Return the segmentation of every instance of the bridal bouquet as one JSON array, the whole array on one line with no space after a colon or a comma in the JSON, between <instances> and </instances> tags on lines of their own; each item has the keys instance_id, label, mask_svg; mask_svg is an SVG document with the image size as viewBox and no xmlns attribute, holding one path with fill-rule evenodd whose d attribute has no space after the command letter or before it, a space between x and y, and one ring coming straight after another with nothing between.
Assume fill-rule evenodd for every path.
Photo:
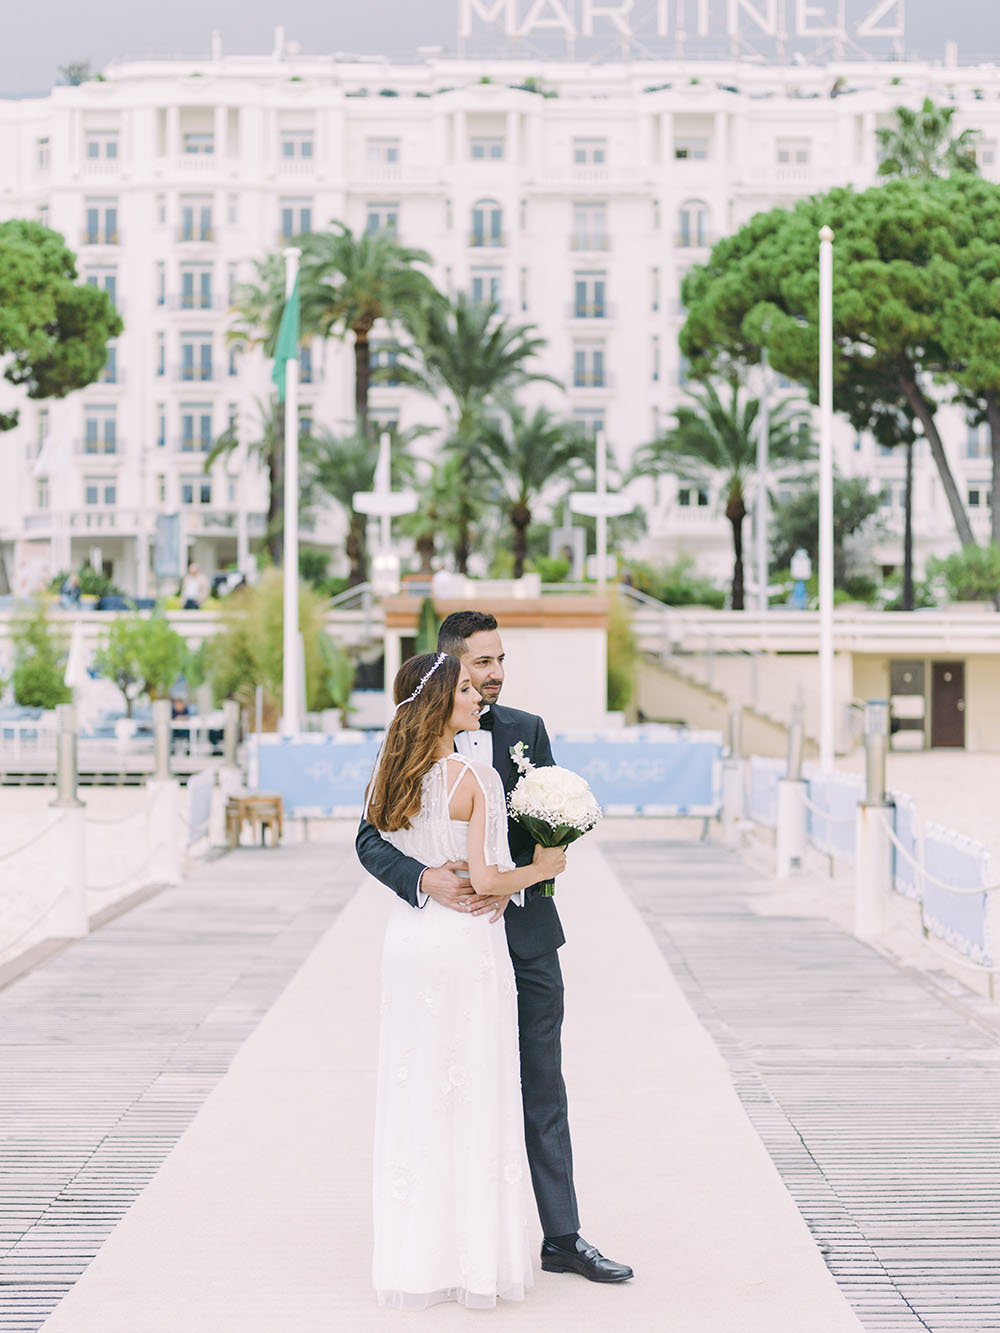
<instances>
[{"instance_id":1,"label":"bridal bouquet","mask_svg":"<svg viewBox=\"0 0 1000 1333\"><path fill-rule=\"evenodd\" d=\"M536 843L548 847L564 846L574 841L593 828L603 815L585 779L567 769L557 766L535 767L524 753L524 742L518 742L509 752L521 775L508 799L509 814L527 829ZM545 896L554 896L554 881L546 881L538 891Z\"/></svg>"}]
</instances>

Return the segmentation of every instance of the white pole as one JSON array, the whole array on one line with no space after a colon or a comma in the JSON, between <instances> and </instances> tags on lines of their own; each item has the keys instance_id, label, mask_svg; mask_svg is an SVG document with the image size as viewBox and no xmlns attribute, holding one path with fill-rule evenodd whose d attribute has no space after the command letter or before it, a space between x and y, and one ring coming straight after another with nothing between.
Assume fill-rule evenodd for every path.
<instances>
[{"instance_id":1,"label":"white pole","mask_svg":"<svg viewBox=\"0 0 1000 1333\"><path fill-rule=\"evenodd\" d=\"M819 508L820 710L820 764L823 771L832 769L834 754L833 642L833 466L832 443L833 401L833 231L825 225L820 231L819 300L819 405L820 409Z\"/></svg>"},{"instance_id":2,"label":"white pole","mask_svg":"<svg viewBox=\"0 0 1000 1333\"><path fill-rule=\"evenodd\" d=\"M760 414L756 464L757 474L757 488L755 522L757 577L758 586L758 608L761 613L766 613L768 609L768 480L770 417L770 373L768 351L764 345L761 360L761 389Z\"/></svg>"},{"instance_id":3,"label":"white pole","mask_svg":"<svg viewBox=\"0 0 1000 1333\"><path fill-rule=\"evenodd\" d=\"M301 710L298 652L299 643L298 610L298 382L299 363L297 356L286 361L286 382L284 430L284 515L283 572L284 608L283 635L283 685L281 734L294 736L300 728ZM286 300L290 299L295 284L301 251L293 246L284 250Z\"/></svg>"},{"instance_id":4,"label":"white pole","mask_svg":"<svg viewBox=\"0 0 1000 1333\"><path fill-rule=\"evenodd\" d=\"M607 517L600 509L596 518L596 550L598 569L598 587L602 592L606 585L607 541ZM607 485L606 473L607 471L606 438L603 430L599 430L596 435L596 492L598 497L602 498L606 495Z\"/></svg>"},{"instance_id":5,"label":"white pole","mask_svg":"<svg viewBox=\"0 0 1000 1333\"><path fill-rule=\"evenodd\" d=\"M250 557L248 507L248 482L247 475L249 462L246 438L238 415L236 426L238 438L236 454L238 462L236 484L237 482L237 570L249 581Z\"/></svg>"},{"instance_id":6,"label":"white pole","mask_svg":"<svg viewBox=\"0 0 1000 1333\"><path fill-rule=\"evenodd\" d=\"M387 496L391 491L390 437L388 432L383 432L380 438L379 469L379 475L375 482L375 491L383 491ZM391 517L387 508L380 513L380 545L382 554L388 554L391 547Z\"/></svg>"}]
</instances>

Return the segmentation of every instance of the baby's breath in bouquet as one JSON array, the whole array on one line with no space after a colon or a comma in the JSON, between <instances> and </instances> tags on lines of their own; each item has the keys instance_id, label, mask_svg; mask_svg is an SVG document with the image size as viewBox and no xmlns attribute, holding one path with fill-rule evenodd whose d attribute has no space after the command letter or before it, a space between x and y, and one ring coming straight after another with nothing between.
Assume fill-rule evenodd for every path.
<instances>
[{"instance_id":1,"label":"baby's breath in bouquet","mask_svg":"<svg viewBox=\"0 0 1000 1333\"><path fill-rule=\"evenodd\" d=\"M536 843L546 847L562 847L574 841L593 828L603 815L585 779L567 769L557 766L536 767L527 759L524 742L519 742L508 751L521 775L508 800L510 815L526 828ZM554 881L546 881L538 890L543 896L554 896Z\"/></svg>"}]
</instances>

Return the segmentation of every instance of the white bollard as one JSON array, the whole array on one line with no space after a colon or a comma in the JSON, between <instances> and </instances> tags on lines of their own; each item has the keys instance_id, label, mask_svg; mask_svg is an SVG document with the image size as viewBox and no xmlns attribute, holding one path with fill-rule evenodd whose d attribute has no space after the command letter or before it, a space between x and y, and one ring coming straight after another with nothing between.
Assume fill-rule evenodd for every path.
<instances>
[{"instance_id":1,"label":"white bollard","mask_svg":"<svg viewBox=\"0 0 1000 1333\"><path fill-rule=\"evenodd\" d=\"M805 797L807 785L803 780L784 778L779 780L777 793L776 860L776 877L785 878L802 869L806 845L806 814Z\"/></svg>"},{"instance_id":2,"label":"white bollard","mask_svg":"<svg viewBox=\"0 0 1000 1333\"><path fill-rule=\"evenodd\" d=\"M58 831L52 840L54 851L52 862L53 879L61 892L46 918L46 936L61 938L81 938L89 933L87 895L85 805L77 797L77 726L75 704L57 705L57 796L50 806L63 812Z\"/></svg>"},{"instance_id":3,"label":"white bollard","mask_svg":"<svg viewBox=\"0 0 1000 1333\"><path fill-rule=\"evenodd\" d=\"M886 930L888 906L892 890L892 846L886 826L893 822L894 808L890 803L862 803L858 805L856 825L854 934L861 940L874 941Z\"/></svg>"},{"instance_id":4,"label":"white bollard","mask_svg":"<svg viewBox=\"0 0 1000 1333\"><path fill-rule=\"evenodd\" d=\"M61 822L51 840L55 850L52 859L53 880L62 892L46 917L45 936L53 938L81 938L89 933L89 919L87 905L85 808L81 803L75 806L63 808Z\"/></svg>"},{"instance_id":5,"label":"white bollard","mask_svg":"<svg viewBox=\"0 0 1000 1333\"><path fill-rule=\"evenodd\" d=\"M184 842L180 821L180 785L176 780L168 778L152 778L147 784L149 803L147 818L148 882L152 884L178 884L182 878L182 850Z\"/></svg>"},{"instance_id":6,"label":"white bollard","mask_svg":"<svg viewBox=\"0 0 1000 1333\"><path fill-rule=\"evenodd\" d=\"M873 941L885 931L893 885L893 850L888 828L894 828L894 806L886 797L885 791L889 725L889 706L886 700L868 700L865 706L866 795L857 812L855 868L855 912L854 933L860 940Z\"/></svg>"}]
</instances>

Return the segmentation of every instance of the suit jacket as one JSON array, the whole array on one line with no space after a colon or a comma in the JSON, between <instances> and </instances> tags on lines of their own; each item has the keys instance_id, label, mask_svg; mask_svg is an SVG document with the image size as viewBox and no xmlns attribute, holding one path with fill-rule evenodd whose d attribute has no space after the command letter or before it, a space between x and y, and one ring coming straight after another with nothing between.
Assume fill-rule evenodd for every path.
<instances>
[{"instance_id":1,"label":"suit jacket","mask_svg":"<svg viewBox=\"0 0 1000 1333\"><path fill-rule=\"evenodd\" d=\"M509 794L520 776L508 751L522 740L528 757L535 766L548 766L554 763L549 739L542 719L535 715L501 705L490 705L494 717L493 738L493 766L500 775L505 792ZM534 958L553 951L566 942L553 899L528 888L522 908L509 907L504 916L510 952L522 958ZM416 908L418 879L426 866L405 855L385 840L376 828L362 819L356 839L357 854L365 870ZM532 861L534 843L527 831L517 822L508 820L508 836L512 860L520 867Z\"/></svg>"}]
</instances>

